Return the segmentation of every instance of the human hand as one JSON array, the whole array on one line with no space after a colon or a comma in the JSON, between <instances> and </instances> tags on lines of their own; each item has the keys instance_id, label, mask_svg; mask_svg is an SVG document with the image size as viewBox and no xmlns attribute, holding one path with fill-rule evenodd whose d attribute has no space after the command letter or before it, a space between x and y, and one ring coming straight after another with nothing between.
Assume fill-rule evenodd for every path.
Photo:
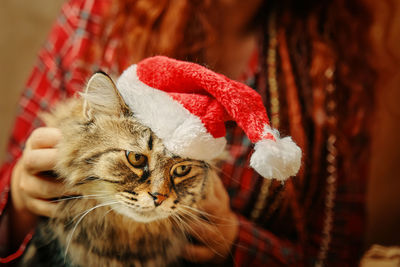
<instances>
[{"instance_id":1,"label":"human hand","mask_svg":"<svg viewBox=\"0 0 400 267\"><path fill-rule=\"evenodd\" d=\"M205 263L220 263L227 259L231 251L232 246L238 234L239 225L237 217L230 208L229 196L220 179L216 178L213 182L213 189L208 195L206 199L202 201L199 205L200 210L203 211L207 220L201 219L190 224L190 234L200 242L200 244L188 244L184 250L183 257L187 260L194 262Z\"/></svg>"},{"instance_id":2,"label":"human hand","mask_svg":"<svg viewBox=\"0 0 400 267\"><path fill-rule=\"evenodd\" d=\"M13 236L18 237L23 237L36 223L37 216L44 216L49 217L53 216L57 204L49 200L62 196L64 186L53 177L44 174L50 172L55 165L57 149L54 147L62 138L61 132L55 128L43 127L34 130L28 139L22 156L18 161L14 167L11 179L11 215Z\"/></svg>"}]
</instances>

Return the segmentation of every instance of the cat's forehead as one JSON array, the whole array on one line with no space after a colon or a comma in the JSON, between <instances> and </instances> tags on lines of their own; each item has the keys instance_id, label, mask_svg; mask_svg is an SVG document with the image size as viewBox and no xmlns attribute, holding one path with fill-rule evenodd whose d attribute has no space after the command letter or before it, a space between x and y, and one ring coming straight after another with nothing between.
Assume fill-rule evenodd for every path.
<instances>
[{"instance_id":1,"label":"cat's forehead","mask_svg":"<svg viewBox=\"0 0 400 267\"><path fill-rule=\"evenodd\" d=\"M130 134L129 138L133 144L139 148L156 153L161 153L166 155L164 156L173 156L173 154L166 149L161 139L148 127L140 123L135 117L127 119L129 120L128 126L129 128L129 134Z\"/></svg>"},{"instance_id":2,"label":"cat's forehead","mask_svg":"<svg viewBox=\"0 0 400 267\"><path fill-rule=\"evenodd\" d=\"M162 140L148 127L139 122L134 116L126 116L122 117L112 116L107 116L100 118L98 117L95 125L96 131L96 135L90 135L89 138L95 138L99 141L99 145L103 145L107 147L112 147L124 150L132 151L150 156L151 155L160 155L164 157L174 157L175 155L168 150L164 145Z\"/></svg>"}]
</instances>

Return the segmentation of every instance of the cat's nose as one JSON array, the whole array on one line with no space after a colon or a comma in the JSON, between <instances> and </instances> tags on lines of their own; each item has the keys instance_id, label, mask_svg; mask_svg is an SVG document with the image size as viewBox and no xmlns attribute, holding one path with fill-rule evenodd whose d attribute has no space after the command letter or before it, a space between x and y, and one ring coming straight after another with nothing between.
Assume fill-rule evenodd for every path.
<instances>
[{"instance_id":1,"label":"cat's nose","mask_svg":"<svg viewBox=\"0 0 400 267\"><path fill-rule=\"evenodd\" d=\"M154 203L156 207L162 204L162 202L169 196L162 194L161 194L157 192L154 193L148 192L151 197L153 198L154 202Z\"/></svg>"}]
</instances>

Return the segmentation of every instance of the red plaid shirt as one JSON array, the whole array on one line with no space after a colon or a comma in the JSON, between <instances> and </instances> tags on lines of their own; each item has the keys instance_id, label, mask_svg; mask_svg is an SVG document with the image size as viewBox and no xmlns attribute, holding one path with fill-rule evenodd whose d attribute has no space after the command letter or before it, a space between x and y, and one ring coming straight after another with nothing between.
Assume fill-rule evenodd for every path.
<instances>
[{"instance_id":1,"label":"red plaid shirt","mask_svg":"<svg viewBox=\"0 0 400 267\"><path fill-rule=\"evenodd\" d=\"M18 113L8 148L8 157L0 171L0 215L4 218L6 204L9 197L11 172L16 161L21 155L25 143L32 130L42 125L37 113L48 109L59 101L73 95L82 88L91 73L101 68L112 73L115 66L104 68L102 59L86 62L84 54L87 46L98 40L103 12L109 5L109 0L70 0L63 6L62 11L39 55L39 59L31 74L21 97ZM319 190L313 198L311 207L305 210L301 219L308 237L307 243L301 243L295 224L295 207L303 204L295 199L290 199L296 205L288 205L284 208L262 213L261 217L254 221L249 220L251 211L254 207L263 179L247 166L252 148L251 144L240 128L233 125L227 125L227 137L232 160L222 166L221 177L230 195L232 208L238 215L240 223L239 235L233 247L230 260L234 266L251 266L311 265L315 262L322 236L322 224L324 217L324 190ZM329 265L344 265L355 266L362 236L364 189L360 181L344 177L339 179L335 210L335 219L332 234L331 248L328 254ZM272 205L279 192L286 191L285 186L275 182L270 187L270 193L266 201L267 207ZM5 263L19 257L32 236L28 235L17 252L0 259L0 263ZM114 52L111 44L104 52L109 60ZM324 188L324 176L318 188Z\"/></svg>"}]
</instances>

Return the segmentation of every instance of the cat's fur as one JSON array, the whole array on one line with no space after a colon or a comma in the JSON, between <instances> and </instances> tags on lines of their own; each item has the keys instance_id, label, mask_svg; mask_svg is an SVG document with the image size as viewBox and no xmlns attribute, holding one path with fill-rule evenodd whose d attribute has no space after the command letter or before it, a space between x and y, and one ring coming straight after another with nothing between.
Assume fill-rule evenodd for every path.
<instances>
[{"instance_id":1,"label":"cat's fur","mask_svg":"<svg viewBox=\"0 0 400 267\"><path fill-rule=\"evenodd\" d=\"M162 266L175 263L188 239L185 232L188 218L193 218L197 202L203 198L211 188L212 179L217 179L216 173L209 162L181 158L169 152L163 145L162 141L147 127L139 123L120 96L109 76L98 73L90 80L82 97L73 99L58 105L52 113L44 116L47 126L60 128L63 134L63 139L58 145L58 155L56 173L65 184L67 192L75 197L60 199L56 216L45 223L40 224L24 258L23 265L40 266ZM137 168L128 162L127 151L146 156L148 165ZM184 165L191 168L189 173L182 177L177 177L174 172L175 168ZM156 204L153 196L159 194L166 196L160 205Z\"/></svg>"}]
</instances>

